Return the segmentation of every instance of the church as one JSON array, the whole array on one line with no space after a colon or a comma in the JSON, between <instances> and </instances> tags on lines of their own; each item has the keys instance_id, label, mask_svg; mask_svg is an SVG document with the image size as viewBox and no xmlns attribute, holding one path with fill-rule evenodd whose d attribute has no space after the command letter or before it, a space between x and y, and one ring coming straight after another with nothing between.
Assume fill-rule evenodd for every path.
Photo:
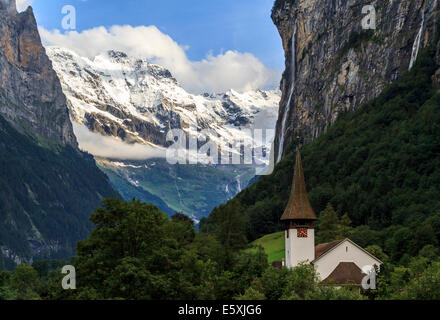
<instances>
[{"instance_id":1,"label":"church","mask_svg":"<svg viewBox=\"0 0 440 320\"><path fill-rule=\"evenodd\" d=\"M361 285L363 279L368 271L375 265L379 268L382 263L381 261L349 239L342 239L327 243L320 244L315 247L315 232L314 225L317 218L308 198L300 153L298 149L297 153L292 186L290 197L286 208L281 218L285 225L285 259L283 264L291 269L301 263L311 263L315 268L320 279L324 283L333 283L338 285L351 284Z\"/></svg>"}]
</instances>

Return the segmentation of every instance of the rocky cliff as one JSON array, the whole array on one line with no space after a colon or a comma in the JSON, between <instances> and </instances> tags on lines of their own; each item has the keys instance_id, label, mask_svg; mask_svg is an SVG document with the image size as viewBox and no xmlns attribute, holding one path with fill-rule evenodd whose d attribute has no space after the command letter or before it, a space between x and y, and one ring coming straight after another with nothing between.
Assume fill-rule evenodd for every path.
<instances>
[{"instance_id":1,"label":"rocky cliff","mask_svg":"<svg viewBox=\"0 0 440 320\"><path fill-rule=\"evenodd\" d=\"M56 74L41 42L35 18L31 7L18 14L15 7L15 0L0 0L0 114L13 123L14 127L22 131L31 133L39 137L50 139L58 143L67 144L76 148L77 144L69 117L66 99L62 91L60 83Z\"/></svg>"},{"instance_id":2,"label":"rocky cliff","mask_svg":"<svg viewBox=\"0 0 440 320\"><path fill-rule=\"evenodd\" d=\"M281 83L282 96L280 105L275 144L275 154L278 162L289 141L299 136L302 142L310 141L318 136L343 113L355 110L368 101L378 96L388 84L400 78L412 65L421 49L434 41L438 17L438 0L391 0L387 1L345 0L277 0L272 11L272 19L279 31L286 57L286 70L283 75ZM376 12L376 29L363 30L362 21L365 16L362 12L364 5L373 5Z\"/></svg>"},{"instance_id":3,"label":"rocky cliff","mask_svg":"<svg viewBox=\"0 0 440 320\"><path fill-rule=\"evenodd\" d=\"M70 120L66 99L62 91L60 82L41 44L36 22L31 8L24 12L17 13L14 0L0 0L0 254L0 270L5 268L12 269L16 263L31 262L37 258L66 258L74 255L77 241L87 237L92 226L88 219L92 211L98 207L104 197L119 196L112 188L108 179L97 167L93 157L79 151Z\"/></svg>"}]
</instances>

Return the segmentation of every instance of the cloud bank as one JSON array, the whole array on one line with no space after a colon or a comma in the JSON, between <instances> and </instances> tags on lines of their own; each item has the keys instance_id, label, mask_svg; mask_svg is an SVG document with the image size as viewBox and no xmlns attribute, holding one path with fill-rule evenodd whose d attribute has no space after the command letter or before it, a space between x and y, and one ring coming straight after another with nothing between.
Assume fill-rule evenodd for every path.
<instances>
[{"instance_id":1,"label":"cloud bank","mask_svg":"<svg viewBox=\"0 0 440 320\"><path fill-rule=\"evenodd\" d=\"M83 56L91 58L108 50L115 50L122 51L133 57L145 58L170 70L174 76L186 90L193 93L214 92L219 93L232 89L243 92L249 90L271 88L279 84L280 73L266 67L260 60L250 53L242 53L235 51L227 51L216 56L209 54L202 61L191 61L187 56L185 46L180 45L169 36L163 33L156 26L143 26L133 27L128 25L120 26L116 25L111 27L97 27L80 32L72 31L63 33L58 30L50 30L40 27L40 33L44 45L49 46L51 45L65 47L74 51Z\"/></svg>"},{"instance_id":2,"label":"cloud bank","mask_svg":"<svg viewBox=\"0 0 440 320\"><path fill-rule=\"evenodd\" d=\"M128 144L116 138L105 136L89 131L87 127L72 121L74 132L78 141L80 149L98 157L125 160L143 160L153 158L166 158L166 150L161 148L148 146L139 144Z\"/></svg>"}]
</instances>

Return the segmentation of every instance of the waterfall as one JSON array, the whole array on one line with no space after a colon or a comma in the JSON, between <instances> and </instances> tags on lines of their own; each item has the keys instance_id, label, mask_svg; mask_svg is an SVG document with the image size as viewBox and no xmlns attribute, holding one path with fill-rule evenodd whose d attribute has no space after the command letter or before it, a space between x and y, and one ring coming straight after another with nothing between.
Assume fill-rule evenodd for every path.
<instances>
[{"instance_id":1,"label":"waterfall","mask_svg":"<svg viewBox=\"0 0 440 320\"><path fill-rule=\"evenodd\" d=\"M284 113L282 121L281 133L279 147L278 151L277 164L281 159L283 154L284 142L285 136L284 138L284 133L286 126L287 118L290 111L290 106L295 87L296 73L296 46L297 24L295 20L294 32L291 41L292 43L291 48L292 52L291 57L291 84L288 101L285 107Z\"/></svg>"},{"instance_id":2,"label":"waterfall","mask_svg":"<svg viewBox=\"0 0 440 320\"><path fill-rule=\"evenodd\" d=\"M422 11L422 20L420 28L418 33L415 39L412 50L411 59L409 67L409 71L413 66L417 58L420 47L420 44L423 32L424 24L425 20L425 16L424 9Z\"/></svg>"},{"instance_id":3,"label":"waterfall","mask_svg":"<svg viewBox=\"0 0 440 320\"><path fill-rule=\"evenodd\" d=\"M237 175L239 176L236 176L237 187L237 191L239 191L236 193L240 193L242 191L241 182L240 180L241 176L242 175Z\"/></svg>"}]
</instances>

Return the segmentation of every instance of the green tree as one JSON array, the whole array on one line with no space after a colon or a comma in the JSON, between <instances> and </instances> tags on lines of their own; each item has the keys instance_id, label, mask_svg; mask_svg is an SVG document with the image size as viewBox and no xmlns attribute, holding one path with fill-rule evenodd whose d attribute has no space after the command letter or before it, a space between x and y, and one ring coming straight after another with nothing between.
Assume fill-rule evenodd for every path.
<instances>
[{"instance_id":1,"label":"green tree","mask_svg":"<svg viewBox=\"0 0 440 320\"><path fill-rule=\"evenodd\" d=\"M412 232L410 228L404 227L399 227L385 242L385 247L386 251L391 253L391 257L393 261L397 261L403 257L405 253L409 252L409 246Z\"/></svg>"},{"instance_id":2,"label":"green tree","mask_svg":"<svg viewBox=\"0 0 440 320\"><path fill-rule=\"evenodd\" d=\"M262 283L265 296L270 300L279 300L282 296L285 289L286 279L289 272L288 268L279 268L271 266L264 273L262 277Z\"/></svg>"},{"instance_id":3,"label":"green tree","mask_svg":"<svg viewBox=\"0 0 440 320\"><path fill-rule=\"evenodd\" d=\"M0 287L9 286L11 277L11 272L3 270L1 271L0 272Z\"/></svg>"},{"instance_id":4,"label":"green tree","mask_svg":"<svg viewBox=\"0 0 440 320\"><path fill-rule=\"evenodd\" d=\"M156 290L161 291L160 286L172 286L155 273L168 272L174 263L169 254L170 245L177 246L177 241L165 237L165 225L169 223L168 218L157 208L151 205L142 203L136 200L125 202L118 199L105 199L101 207L94 212L90 219L96 226L87 240L79 242L77 249L78 254L77 265L77 280L78 292L94 290L106 298L144 299L153 298Z\"/></svg>"},{"instance_id":5,"label":"green tree","mask_svg":"<svg viewBox=\"0 0 440 320\"><path fill-rule=\"evenodd\" d=\"M318 282L318 277L315 270L313 265L307 264L300 264L292 269L287 275L286 279L286 283L284 285L285 290L283 294L282 299L289 300L303 300L307 298L312 291L316 290Z\"/></svg>"},{"instance_id":6,"label":"green tree","mask_svg":"<svg viewBox=\"0 0 440 320\"><path fill-rule=\"evenodd\" d=\"M232 249L230 263L226 263L226 250L216 238L209 234L197 234L191 221L181 216L174 216L171 220L156 207L136 201L126 202L116 199L105 199L101 207L94 212L90 219L96 226L87 240L81 241L77 247L78 255L75 264L77 272L77 289L73 298L82 299L158 299L182 299L189 300L218 298L217 294L224 299L230 299L248 286L252 279L261 275L267 262L267 256L258 252L249 256ZM55 291L55 299L72 298L61 292ZM50 286L56 283L57 275L51 274ZM224 271L225 266L233 271L230 278ZM221 288L229 281L229 288Z\"/></svg>"},{"instance_id":7,"label":"green tree","mask_svg":"<svg viewBox=\"0 0 440 320\"><path fill-rule=\"evenodd\" d=\"M16 299L16 295L10 287L10 280L12 275L11 272L7 271L0 271L0 300L14 300Z\"/></svg>"},{"instance_id":8,"label":"green tree","mask_svg":"<svg viewBox=\"0 0 440 320\"><path fill-rule=\"evenodd\" d=\"M398 299L421 300L440 300L440 262L435 262L430 266L429 266L423 274L415 278L411 279L405 288L401 292L397 292L393 297Z\"/></svg>"},{"instance_id":9,"label":"green tree","mask_svg":"<svg viewBox=\"0 0 440 320\"><path fill-rule=\"evenodd\" d=\"M353 230L351 226L351 222L352 223L348 215L348 213L345 213L339 220L339 236L341 239L344 238L349 238L351 235Z\"/></svg>"},{"instance_id":10,"label":"green tree","mask_svg":"<svg viewBox=\"0 0 440 320\"><path fill-rule=\"evenodd\" d=\"M385 254L380 246L376 245L370 245L365 248L365 250L383 262L385 262L384 263L389 261L389 259L388 255Z\"/></svg>"},{"instance_id":11,"label":"green tree","mask_svg":"<svg viewBox=\"0 0 440 320\"><path fill-rule=\"evenodd\" d=\"M10 289L16 294L14 294L18 300L39 300L38 290L40 289L41 284L40 280L38 276L38 272L30 266L25 264L19 264L15 269L10 279Z\"/></svg>"},{"instance_id":12,"label":"green tree","mask_svg":"<svg viewBox=\"0 0 440 320\"><path fill-rule=\"evenodd\" d=\"M339 288L329 285L318 285L315 290L311 291L307 296L307 299L312 300L366 300L367 298L361 294L359 289L357 286L349 287L345 287Z\"/></svg>"},{"instance_id":13,"label":"green tree","mask_svg":"<svg viewBox=\"0 0 440 320\"><path fill-rule=\"evenodd\" d=\"M225 209L222 213L221 220L219 223L219 227L216 234L218 238L225 248L229 260L231 257L232 252L245 247L247 243L247 240L245 236L245 230L246 218L243 214L243 211L238 201L232 201Z\"/></svg>"},{"instance_id":14,"label":"green tree","mask_svg":"<svg viewBox=\"0 0 440 320\"><path fill-rule=\"evenodd\" d=\"M328 204L325 210L320 213L319 218L317 224L317 243L324 243L333 241L339 239L340 235L340 225L338 216L331 204Z\"/></svg>"},{"instance_id":15,"label":"green tree","mask_svg":"<svg viewBox=\"0 0 440 320\"><path fill-rule=\"evenodd\" d=\"M241 294L236 297L235 296L235 300L244 300L248 301L250 300L255 301L262 300L266 300L266 297L263 292L264 291L260 277L259 279L255 279L250 287L246 289L244 294Z\"/></svg>"},{"instance_id":16,"label":"green tree","mask_svg":"<svg viewBox=\"0 0 440 320\"><path fill-rule=\"evenodd\" d=\"M432 245L436 246L437 244L437 239L436 235L432 226L428 224L424 224L419 227L413 235L410 244L410 252L412 255L416 255L419 251L420 250L427 245Z\"/></svg>"},{"instance_id":17,"label":"green tree","mask_svg":"<svg viewBox=\"0 0 440 320\"><path fill-rule=\"evenodd\" d=\"M425 246L419 251L419 257L427 258L427 259L431 261L435 261L440 259L440 249L431 244L429 244Z\"/></svg>"}]
</instances>

